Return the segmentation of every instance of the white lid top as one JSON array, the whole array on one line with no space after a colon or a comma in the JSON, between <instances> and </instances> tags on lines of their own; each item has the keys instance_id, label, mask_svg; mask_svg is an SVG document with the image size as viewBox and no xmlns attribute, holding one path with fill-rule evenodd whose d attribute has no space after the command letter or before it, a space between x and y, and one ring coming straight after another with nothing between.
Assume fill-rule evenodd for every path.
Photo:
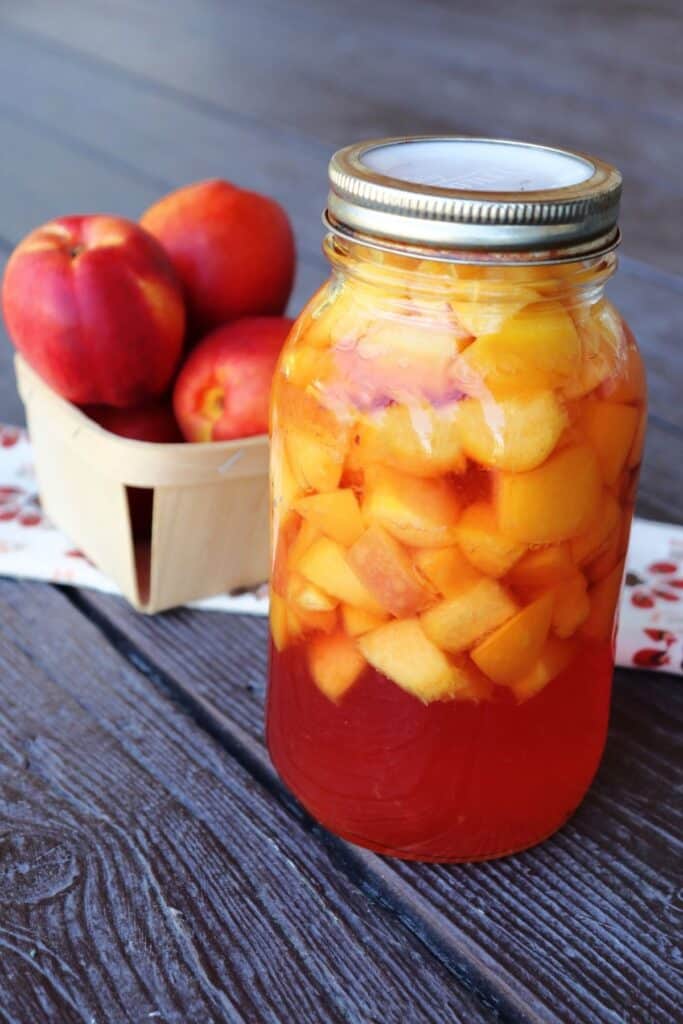
<instances>
[{"instance_id":1,"label":"white lid top","mask_svg":"<svg viewBox=\"0 0 683 1024\"><path fill-rule=\"evenodd\" d=\"M586 154L514 141L453 136L382 139L349 146L335 153L329 166L330 187L327 216L332 229L433 248L497 251L560 250L590 243L591 250L616 244L621 177L616 169Z\"/></svg>"}]
</instances>

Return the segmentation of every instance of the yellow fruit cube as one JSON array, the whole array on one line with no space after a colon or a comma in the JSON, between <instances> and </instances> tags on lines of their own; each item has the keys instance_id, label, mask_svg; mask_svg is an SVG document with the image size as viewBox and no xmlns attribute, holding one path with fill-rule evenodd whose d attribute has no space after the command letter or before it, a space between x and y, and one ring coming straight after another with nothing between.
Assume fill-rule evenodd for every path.
<instances>
[{"instance_id":1,"label":"yellow fruit cube","mask_svg":"<svg viewBox=\"0 0 683 1024\"><path fill-rule=\"evenodd\" d=\"M289 547L287 558L287 569L291 571L296 568L302 555L321 534L312 524L304 520L301 525L297 534Z\"/></svg>"},{"instance_id":2,"label":"yellow fruit cube","mask_svg":"<svg viewBox=\"0 0 683 1024\"><path fill-rule=\"evenodd\" d=\"M313 637L309 642L307 648L307 655L309 670L316 685L326 697L333 701L338 701L353 685L361 674L366 663L355 642L343 632L337 632L332 634Z\"/></svg>"},{"instance_id":3,"label":"yellow fruit cube","mask_svg":"<svg viewBox=\"0 0 683 1024\"><path fill-rule=\"evenodd\" d=\"M392 621L361 637L358 643L363 656L374 668L407 692L412 694L425 703L449 697L469 683L466 674L450 662L446 655L427 638L418 620L412 618Z\"/></svg>"},{"instance_id":4,"label":"yellow fruit cube","mask_svg":"<svg viewBox=\"0 0 683 1024\"><path fill-rule=\"evenodd\" d=\"M345 549L337 543L326 537L320 537L304 552L299 561L299 572L307 579L327 594L347 604L359 607L376 614L382 614L383 609L359 578L348 562Z\"/></svg>"},{"instance_id":5,"label":"yellow fruit cube","mask_svg":"<svg viewBox=\"0 0 683 1024\"><path fill-rule=\"evenodd\" d=\"M396 539L389 534L379 525L373 523L348 551L348 562L361 581L382 607L395 616L410 616L423 609L433 598L432 592L418 576L413 566L412 560Z\"/></svg>"},{"instance_id":6,"label":"yellow fruit cube","mask_svg":"<svg viewBox=\"0 0 683 1024\"><path fill-rule=\"evenodd\" d=\"M548 592L525 607L472 649L471 657L480 670L498 685L510 686L521 679L531 669L545 642L550 628L553 613L554 595Z\"/></svg>"},{"instance_id":7,"label":"yellow fruit cube","mask_svg":"<svg viewBox=\"0 0 683 1024\"><path fill-rule=\"evenodd\" d=\"M366 459L375 462L380 462L401 471L424 477L437 476L446 472L460 472L465 468L466 460L461 445L456 417L456 404L452 403L437 410L428 405L415 404L409 405L394 404L367 418L359 427L359 443Z\"/></svg>"},{"instance_id":8,"label":"yellow fruit cube","mask_svg":"<svg viewBox=\"0 0 683 1024\"><path fill-rule=\"evenodd\" d=\"M588 308L576 307L571 311L581 341L582 351L581 362L573 376L564 386L563 393L567 399L578 399L588 394L615 374L625 351L624 337L619 316L609 302L603 300Z\"/></svg>"},{"instance_id":9,"label":"yellow fruit cube","mask_svg":"<svg viewBox=\"0 0 683 1024\"><path fill-rule=\"evenodd\" d=\"M577 444L563 448L537 469L517 474L501 473L497 493L497 519L499 528L506 536L524 543L533 544L556 543L576 536L586 529L597 510L602 488L599 466L593 449L588 444Z\"/></svg>"},{"instance_id":10,"label":"yellow fruit cube","mask_svg":"<svg viewBox=\"0 0 683 1024\"><path fill-rule=\"evenodd\" d=\"M273 508L276 514L283 515L290 510L297 499L302 494L302 490L294 475L287 457L285 447L282 443L274 442L271 454L271 493Z\"/></svg>"},{"instance_id":11,"label":"yellow fruit cube","mask_svg":"<svg viewBox=\"0 0 683 1024\"><path fill-rule=\"evenodd\" d=\"M528 673L514 684L512 688L518 701L522 703L539 693L554 679L569 666L576 652L576 646L575 641L550 636L538 658Z\"/></svg>"},{"instance_id":12,"label":"yellow fruit cube","mask_svg":"<svg viewBox=\"0 0 683 1024\"><path fill-rule=\"evenodd\" d=\"M298 605L288 605L288 613L293 616L298 625L299 632L302 633L313 631L328 634L332 632L337 628L338 622L338 617L336 609L327 611L316 611L308 610Z\"/></svg>"},{"instance_id":13,"label":"yellow fruit cube","mask_svg":"<svg viewBox=\"0 0 683 1024\"><path fill-rule=\"evenodd\" d=\"M270 628L271 634L275 648L281 652L287 645L288 640L287 619L287 607L283 598L271 589L270 594L269 615L270 613Z\"/></svg>"},{"instance_id":14,"label":"yellow fruit cube","mask_svg":"<svg viewBox=\"0 0 683 1024\"><path fill-rule=\"evenodd\" d=\"M382 467L377 467L375 472L367 477L367 488L362 504L363 515L368 523L377 522L401 542L413 547L435 547L447 545L455 541L456 526L460 508L458 497L453 485L446 479L433 480L416 478Z\"/></svg>"},{"instance_id":15,"label":"yellow fruit cube","mask_svg":"<svg viewBox=\"0 0 683 1024\"><path fill-rule=\"evenodd\" d=\"M296 612L300 615L302 611L309 612L328 612L336 608L338 603L337 599L329 595L297 573L292 573L289 578L287 589L287 600L296 607Z\"/></svg>"},{"instance_id":16,"label":"yellow fruit cube","mask_svg":"<svg viewBox=\"0 0 683 1024\"><path fill-rule=\"evenodd\" d=\"M285 443L288 456L296 481L303 490L313 490L321 492L332 491L338 487L342 473L345 454L345 450L340 446L323 441L312 433L304 430L294 429L287 432Z\"/></svg>"},{"instance_id":17,"label":"yellow fruit cube","mask_svg":"<svg viewBox=\"0 0 683 1024\"><path fill-rule=\"evenodd\" d=\"M554 586L560 581L573 575L575 570L568 544L564 543L544 547L529 551L514 565L509 574L508 579L511 585L520 588L546 588Z\"/></svg>"},{"instance_id":18,"label":"yellow fruit cube","mask_svg":"<svg viewBox=\"0 0 683 1024\"><path fill-rule=\"evenodd\" d=\"M309 495L298 500L295 504L295 510L308 522L320 532L346 546L353 544L364 531L364 523L356 496L349 487L320 494Z\"/></svg>"},{"instance_id":19,"label":"yellow fruit cube","mask_svg":"<svg viewBox=\"0 0 683 1024\"><path fill-rule=\"evenodd\" d=\"M456 530L456 538L461 551L473 566L485 574L496 577L503 576L525 553L526 545L506 536L498 528L495 511L488 503L478 502L467 507L462 514Z\"/></svg>"},{"instance_id":20,"label":"yellow fruit cube","mask_svg":"<svg viewBox=\"0 0 683 1024\"><path fill-rule=\"evenodd\" d=\"M534 289L517 285L511 286L502 282L496 282L485 277L467 277L461 274L459 269L450 302L461 325L472 336L490 335L501 330L506 322L526 306L539 298L538 293Z\"/></svg>"},{"instance_id":21,"label":"yellow fruit cube","mask_svg":"<svg viewBox=\"0 0 683 1024\"><path fill-rule=\"evenodd\" d=\"M612 639L615 620L615 613L620 593L624 564L622 560L612 569L610 573L594 585L589 591L590 605L589 615L581 627L581 635L590 639L607 641Z\"/></svg>"},{"instance_id":22,"label":"yellow fruit cube","mask_svg":"<svg viewBox=\"0 0 683 1024\"><path fill-rule=\"evenodd\" d=\"M502 624L516 613L517 605L500 584L487 578L483 578L464 589L453 597L445 599L423 613L420 618L425 634L439 647L454 654L465 650Z\"/></svg>"},{"instance_id":23,"label":"yellow fruit cube","mask_svg":"<svg viewBox=\"0 0 683 1024\"><path fill-rule=\"evenodd\" d=\"M604 491L596 515L585 532L570 542L571 555L576 564L583 565L602 554L607 547L615 531L619 529L621 512L620 506L613 494L608 491Z\"/></svg>"},{"instance_id":24,"label":"yellow fruit cube","mask_svg":"<svg viewBox=\"0 0 683 1024\"><path fill-rule=\"evenodd\" d=\"M572 379L581 362L581 343L570 315L559 303L546 303L530 306L505 321L498 331L481 336L465 350L460 358L482 381L488 390L497 398L560 387Z\"/></svg>"},{"instance_id":25,"label":"yellow fruit cube","mask_svg":"<svg viewBox=\"0 0 683 1024\"><path fill-rule=\"evenodd\" d=\"M429 549L419 549L414 555L414 564L418 570L441 595L447 597L455 595L465 587L480 578L480 574L462 553L456 545L443 548Z\"/></svg>"},{"instance_id":26,"label":"yellow fruit cube","mask_svg":"<svg viewBox=\"0 0 683 1024\"><path fill-rule=\"evenodd\" d=\"M611 485L615 483L625 464L633 443L639 419L639 410L632 406L595 400L590 400L585 403L581 424L587 438L596 451L603 478L606 484Z\"/></svg>"},{"instance_id":27,"label":"yellow fruit cube","mask_svg":"<svg viewBox=\"0 0 683 1024\"><path fill-rule=\"evenodd\" d=\"M348 605L343 605L341 610L342 612L342 620L345 631L352 637L358 637L378 627L388 620L388 614L382 614L382 615L371 613L363 609Z\"/></svg>"},{"instance_id":28,"label":"yellow fruit cube","mask_svg":"<svg viewBox=\"0 0 683 1024\"><path fill-rule=\"evenodd\" d=\"M579 627L588 617L590 610L590 601L588 597L586 578L576 569L571 576L563 581L554 589L554 605L552 623L552 629L557 637L566 638L574 634Z\"/></svg>"},{"instance_id":29,"label":"yellow fruit cube","mask_svg":"<svg viewBox=\"0 0 683 1024\"><path fill-rule=\"evenodd\" d=\"M457 423L463 448L467 455L484 466L519 472L532 469L541 464L553 450L568 423L567 413L552 391L543 391L535 393L518 395L498 401L491 399L468 399L459 403L457 414Z\"/></svg>"}]
</instances>

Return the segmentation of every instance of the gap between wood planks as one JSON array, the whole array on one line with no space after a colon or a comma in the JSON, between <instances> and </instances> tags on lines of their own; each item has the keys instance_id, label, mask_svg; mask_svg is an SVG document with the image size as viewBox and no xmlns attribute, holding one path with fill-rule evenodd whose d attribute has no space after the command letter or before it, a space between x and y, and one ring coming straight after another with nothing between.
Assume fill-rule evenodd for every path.
<instances>
[{"instance_id":1,"label":"gap between wood planks","mask_svg":"<svg viewBox=\"0 0 683 1024\"><path fill-rule=\"evenodd\" d=\"M369 851L350 846L327 831L308 814L278 779L265 751L236 723L226 718L201 697L193 694L150 661L130 639L98 609L94 608L83 594L75 589L55 587L74 608L84 615L116 652L210 736L256 780L309 834L313 840L324 847L333 865L372 902L390 914L418 940L458 982L474 993L484 1007L495 1011L503 1024L561 1024L534 993L517 984L511 985L497 972L495 960L482 957L481 952L470 945L466 936L457 936L451 923L441 919L441 914L408 888L395 873L390 864ZM453 956L454 938L455 943L461 958Z\"/></svg>"}]
</instances>

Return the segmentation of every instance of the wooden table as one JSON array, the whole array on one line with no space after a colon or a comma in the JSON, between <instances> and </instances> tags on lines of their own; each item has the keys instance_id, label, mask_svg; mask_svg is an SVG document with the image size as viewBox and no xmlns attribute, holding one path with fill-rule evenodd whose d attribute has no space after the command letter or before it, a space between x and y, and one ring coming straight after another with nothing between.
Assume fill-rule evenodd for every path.
<instances>
[{"instance_id":1,"label":"wooden table","mask_svg":"<svg viewBox=\"0 0 683 1024\"><path fill-rule=\"evenodd\" d=\"M262 743L266 626L260 621L184 610L146 620L116 598L7 581L0 586L0 1020L15 1024L131 1022L354 1022L468 1024L493 1021L656 1024L681 1020L677 926L681 916L676 725L683 710L683 687L673 677L617 672L610 740L597 780L583 806L561 833L535 850L499 862L457 867L411 865L381 859L337 841L313 822L279 784ZM611 290L641 339L650 377L652 412L639 510L648 517L681 520L683 262L681 255L682 78L680 0L632 4L519 0L514 4L395 0L254 0L247 4L205 0L24 0L0 5L0 248L5 256L28 229L56 214L103 209L135 217L163 191L191 180L218 174L276 195L293 215L301 255L294 311L326 273L319 251L326 160L337 146L362 137L440 130L520 137L592 150L622 167L626 178L621 271ZM17 422L22 417L4 347L0 418Z\"/></svg>"}]
</instances>

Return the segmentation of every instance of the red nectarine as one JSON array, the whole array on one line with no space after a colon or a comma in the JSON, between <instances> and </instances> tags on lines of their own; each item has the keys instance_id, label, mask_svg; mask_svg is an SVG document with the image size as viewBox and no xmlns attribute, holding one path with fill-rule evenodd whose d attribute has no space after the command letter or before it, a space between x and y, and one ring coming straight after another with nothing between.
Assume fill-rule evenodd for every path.
<instances>
[{"instance_id":1,"label":"red nectarine","mask_svg":"<svg viewBox=\"0 0 683 1024\"><path fill-rule=\"evenodd\" d=\"M293 321L287 318L271 317L254 317L241 319L217 329L202 339L189 356L179 374L174 390L173 401L176 418L186 440L197 442L226 440L264 433L268 431L269 398L273 374L280 352Z\"/></svg>"},{"instance_id":2,"label":"red nectarine","mask_svg":"<svg viewBox=\"0 0 683 1024\"><path fill-rule=\"evenodd\" d=\"M165 247L184 286L191 324L195 332L206 331L239 317L282 314L287 304L293 283L295 256L293 235L287 214L275 200L255 192L248 191L222 180L211 180L187 186L168 195L144 212L141 222Z\"/></svg>"},{"instance_id":3,"label":"red nectarine","mask_svg":"<svg viewBox=\"0 0 683 1024\"><path fill-rule=\"evenodd\" d=\"M182 351L185 326L185 311L180 287L171 263L159 243L136 224L117 216L69 216L52 221L28 235L10 256L2 285L2 302L8 334L29 364L62 396L78 404L136 405L162 394L169 385Z\"/></svg>"}]
</instances>

